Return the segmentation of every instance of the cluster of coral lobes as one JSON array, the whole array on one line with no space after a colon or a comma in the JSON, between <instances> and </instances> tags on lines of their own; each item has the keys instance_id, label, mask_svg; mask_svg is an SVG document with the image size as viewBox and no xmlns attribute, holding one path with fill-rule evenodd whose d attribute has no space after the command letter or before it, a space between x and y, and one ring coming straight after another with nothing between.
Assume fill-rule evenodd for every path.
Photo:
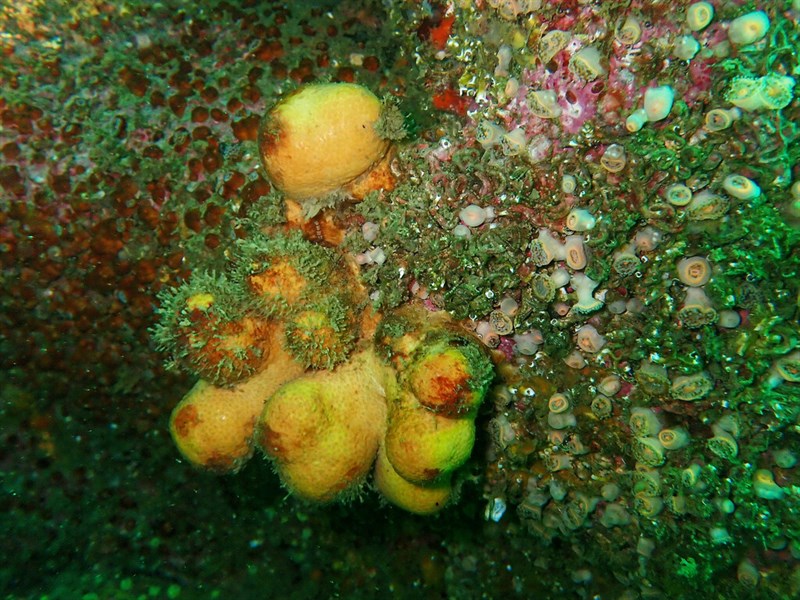
<instances>
[{"instance_id":1,"label":"cluster of coral lobes","mask_svg":"<svg viewBox=\"0 0 800 600\"><path fill-rule=\"evenodd\" d=\"M384 598L792 598L800 596L800 88L800 4L797 0L627 1L615 2L508 0L291 2L35 0L0 5L0 422L1 592L6 598Z\"/></svg>"}]
</instances>

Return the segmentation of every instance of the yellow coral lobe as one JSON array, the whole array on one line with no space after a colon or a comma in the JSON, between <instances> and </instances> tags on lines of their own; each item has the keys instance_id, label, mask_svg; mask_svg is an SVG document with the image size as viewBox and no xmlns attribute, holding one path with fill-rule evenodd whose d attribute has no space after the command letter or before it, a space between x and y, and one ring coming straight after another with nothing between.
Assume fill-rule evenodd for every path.
<instances>
[{"instance_id":1,"label":"yellow coral lobe","mask_svg":"<svg viewBox=\"0 0 800 600\"><path fill-rule=\"evenodd\" d=\"M245 382L230 388L217 387L203 380L199 381L173 410L170 420L170 431L176 445L183 456L193 465L218 472L235 472L244 465L253 453L252 439L255 424L266 400L281 384L299 375L302 369L286 354L274 347L271 351L271 362L265 369Z\"/></svg>"},{"instance_id":2,"label":"yellow coral lobe","mask_svg":"<svg viewBox=\"0 0 800 600\"><path fill-rule=\"evenodd\" d=\"M267 400L257 426L256 443L274 463L284 485L295 495L314 502L327 502L342 498L357 490L370 470L385 428L386 410L384 390L385 370L370 349L355 355L350 361L335 370L310 373L284 385Z\"/></svg>"},{"instance_id":3,"label":"yellow coral lobe","mask_svg":"<svg viewBox=\"0 0 800 600\"><path fill-rule=\"evenodd\" d=\"M374 472L374 482L377 489L387 501L402 509L417 515L428 515L433 514L445 507L451 498L452 488L449 477L433 483L424 485L412 483L399 475L386 456L385 449L381 446L377 459Z\"/></svg>"},{"instance_id":4,"label":"yellow coral lobe","mask_svg":"<svg viewBox=\"0 0 800 600\"><path fill-rule=\"evenodd\" d=\"M456 348L449 348L444 351L423 358L413 369L408 379L411 389L421 404L435 412L450 416L468 413L481 403L483 390L471 389L469 368L464 355Z\"/></svg>"},{"instance_id":5,"label":"yellow coral lobe","mask_svg":"<svg viewBox=\"0 0 800 600\"><path fill-rule=\"evenodd\" d=\"M208 310L214 302L214 296L209 293L198 293L189 297L186 302L186 307L190 310Z\"/></svg>"},{"instance_id":6,"label":"yellow coral lobe","mask_svg":"<svg viewBox=\"0 0 800 600\"><path fill-rule=\"evenodd\" d=\"M323 196L341 188L366 172L383 158L389 147L389 142L379 136L375 129L381 109L381 104L377 97L364 87L346 83L330 83L305 86L280 102L266 115L259 141L260 154L265 168L274 185L292 199L299 200Z\"/></svg>"},{"instance_id":7,"label":"yellow coral lobe","mask_svg":"<svg viewBox=\"0 0 800 600\"><path fill-rule=\"evenodd\" d=\"M475 440L475 428L473 420L468 418L447 418L415 403L413 398L407 397L397 403L392 409L385 440L386 453L395 470L404 478L414 483L425 484L441 478L456 470L469 458Z\"/></svg>"}]
</instances>

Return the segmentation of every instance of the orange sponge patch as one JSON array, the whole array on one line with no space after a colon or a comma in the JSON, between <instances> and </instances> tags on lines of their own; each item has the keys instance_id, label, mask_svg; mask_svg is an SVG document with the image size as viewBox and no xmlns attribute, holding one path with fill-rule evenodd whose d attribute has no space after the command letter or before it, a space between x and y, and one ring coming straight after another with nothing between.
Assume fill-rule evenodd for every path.
<instances>
[{"instance_id":1,"label":"orange sponge patch","mask_svg":"<svg viewBox=\"0 0 800 600\"><path fill-rule=\"evenodd\" d=\"M294 303L298 301L301 295L308 285L307 280L291 265L287 259L277 259L269 268L248 278L249 287L254 293L269 302L279 298L289 303Z\"/></svg>"},{"instance_id":2,"label":"orange sponge patch","mask_svg":"<svg viewBox=\"0 0 800 600\"><path fill-rule=\"evenodd\" d=\"M331 83L305 86L278 103L266 116L259 140L260 153L265 168L273 184L289 197L298 200L324 196L341 188L366 172L383 158L389 148L389 142L381 138L375 129L381 110L381 102L368 89L357 85L345 83Z\"/></svg>"}]
</instances>

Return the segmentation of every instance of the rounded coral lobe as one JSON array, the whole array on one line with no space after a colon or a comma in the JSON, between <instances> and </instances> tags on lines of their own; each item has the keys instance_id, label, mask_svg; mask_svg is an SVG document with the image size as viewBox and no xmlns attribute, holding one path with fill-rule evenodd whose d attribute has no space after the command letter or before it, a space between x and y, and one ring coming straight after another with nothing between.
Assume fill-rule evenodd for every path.
<instances>
[{"instance_id":1,"label":"rounded coral lobe","mask_svg":"<svg viewBox=\"0 0 800 600\"><path fill-rule=\"evenodd\" d=\"M362 86L345 83L309 84L297 90L277 103L265 116L259 135L259 151L266 172L275 186L289 197L299 201L323 197L336 191L367 172L385 156L390 143L380 135L376 129L381 113L381 103L374 94Z\"/></svg>"}]
</instances>

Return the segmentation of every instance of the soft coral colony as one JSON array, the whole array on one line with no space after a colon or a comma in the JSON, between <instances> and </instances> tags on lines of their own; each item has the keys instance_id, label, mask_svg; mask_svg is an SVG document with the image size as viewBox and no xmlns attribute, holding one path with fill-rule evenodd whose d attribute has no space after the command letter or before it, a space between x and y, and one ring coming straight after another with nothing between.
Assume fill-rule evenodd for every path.
<instances>
[{"instance_id":1,"label":"soft coral colony","mask_svg":"<svg viewBox=\"0 0 800 600\"><path fill-rule=\"evenodd\" d=\"M798 5L756 7L704 2L678 3L668 15L664 3L460 2L445 6L389 9L391 19L416 26L422 67L438 122L418 138L400 140L403 117L361 88L312 86L287 97L264 120L261 137L262 160L274 185L285 192L289 225L273 226L233 245L225 273L198 276L165 298L158 336L177 361L204 377L208 397L250 389L267 403L258 421L259 401L241 421L238 443L225 436L232 452L217 454L190 440L201 404L188 395L173 415L174 436L189 460L217 468L238 468L256 443L271 457L285 484L302 497L326 501L353 493L377 456L374 483L389 500L416 512L435 512L451 495L451 478L472 450L478 408L496 370L485 426L491 436L484 494L489 518L503 520L510 505L530 533L546 540L591 528L630 544L675 543L669 532L689 522L698 542L683 559L721 551L748 586L770 555L746 556L731 540L755 535L763 547L800 556L800 540L792 530L778 532L771 523L789 521L796 507L798 340L798 156L795 90ZM311 452L343 472L325 483L311 480L304 471ZM309 112L305 102L335 103L337 131L321 143L314 119L329 124L330 112ZM352 423L341 424L344 401L345 397ZM437 397L433 390L457 390L456 397ZM346 130L350 117L370 126ZM775 517L770 524L756 517L767 509Z\"/></svg>"},{"instance_id":2,"label":"soft coral colony","mask_svg":"<svg viewBox=\"0 0 800 600\"><path fill-rule=\"evenodd\" d=\"M375 463L375 486L387 500L412 512L428 515L446 506L452 494L451 475L470 457L475 435L474 418L494 375L489 355L479 342L460 330L444 313L427 316L422 307L410 307L383 317L371 308L354 259L342 251L306 240L301 233L323 204L394 186L385 160L391 155L389 136L401 133L388 125L396 108L385 105L361 85L338 83L305 86L282 100L268 113L261 130L260 152L271 181L294 207L289 225L263 227L233 245L223 273L198 272L181 286L161 295L161 320L153 333L158 345L171 353L172 361L202 378L173 411L169 427L180 452L194 465L220 472L238 471L258 447L272 461L284 485L296 496L319 503L355 497ZM311 228L325 242L341 237L333 224Z\"/></svg>"}]
</instances>

